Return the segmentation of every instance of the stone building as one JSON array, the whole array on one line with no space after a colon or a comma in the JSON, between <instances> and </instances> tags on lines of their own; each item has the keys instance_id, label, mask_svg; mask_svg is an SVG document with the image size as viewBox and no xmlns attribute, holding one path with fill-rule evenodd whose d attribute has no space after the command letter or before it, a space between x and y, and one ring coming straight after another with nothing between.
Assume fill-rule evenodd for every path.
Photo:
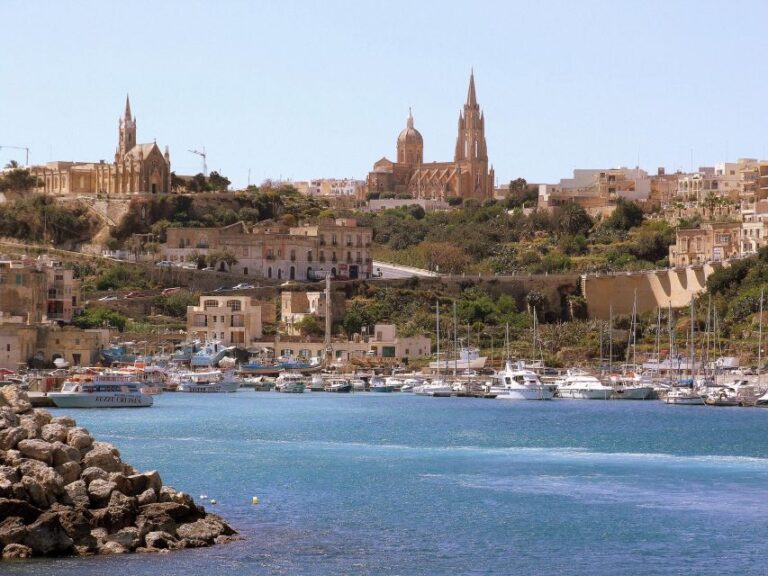
<instances>
[{"instance_id":1,"label":"stone building","mask_svg":"<svg viewBox=\"0 0 768 576\"><path fill-rule=\"evenodd\" d=\"M702 224L701 228L693 229L678 229L676 237L676 242L669 247L669 261L671 267L682 267L720 261L741 257L742 226L740 222L711 222Z\"/></svg>"},{"instance_id":2,"label":"stone building","mask_svg":"<svg viewBox=\"0 0 768 576\"><path fill-rule=\"evenodd\" d=\"M326 314L326 302L325 291L286 291L281 292L280 321L285 332L290 335L296 335L300 333L296 327L305 317L312 316L324 321ZM346 295L339 291L331 291L331 318L341 319L346 309Z\"/></svg>"},{"instance_id":3,"label":"stone building","mask_svg":"<svg viewBox=\"0 0 768 576\"><path fill-rule=\"evenodd\" d=\"M231 267L232 272L264 279L289 280L314 280L322 278L327 273L338 279L370 278L372 271L372 261L369 253L373 230L365 227L359 227L354 219L326 219L317 224L291 227L272 224L250 227L241 222L220 228L169 228L162 250L165 259L177 262L191 261L196 256L207 255L228 250L237 260ZM219 269L228 271L228 266L223 262L219 262Z\"/></svg>"},{"instance_id":4,"label":"stone building","mask_svg":"<svg viewBox=\"0 0 768 576\"><path fill-rule=\"evenodd\" d=\"M200 297L199 306L188 306L187 311L187 332L189 337L198 339L202 341L211 340L218 340L227 345L234 345L242 347L249 347L262 336L262 307L256 304L250 296L228 296L208 295Z\"/></svg>"},{"instance_id":5,"label":"stone building","mask_svg":"<svg viewBox=\"0 0 768 576\"><path fill-rule=\"evenodd\" d=\"M396 162L384 157L375 163L367 179L368 192L384 192L407 193L415 198L445 200L450 197L475 198L493 198L495 175L493 167L489 165L484 128L484 115L477 102L473 72L470 77L467 99L458 119L458 131L453 162L424 162L424 144L422 135L414 126L414 119L410 109L406 127L398 136Z\"/></svg>"},{"instance_id":6,"label":"stone building","mask_svg":"<svg viewBox=\"0 0 768 576\"><path fill-rule=\"evenodd\" d=\"M118 142L112 164L103 160L98 162L74 162L58 161L50 162L43 166L32 166L29 171L41 181L38 191L53 195L80 194L88 195L103 194L120 195L142 193L169 193L171 189L171 178L170 155L168 147L162 153L156 142L151 143L137 144L137 118L131 114L130 101L127 97L123 116L119 119L118 130Z\"/></svg>"}]
</instances>

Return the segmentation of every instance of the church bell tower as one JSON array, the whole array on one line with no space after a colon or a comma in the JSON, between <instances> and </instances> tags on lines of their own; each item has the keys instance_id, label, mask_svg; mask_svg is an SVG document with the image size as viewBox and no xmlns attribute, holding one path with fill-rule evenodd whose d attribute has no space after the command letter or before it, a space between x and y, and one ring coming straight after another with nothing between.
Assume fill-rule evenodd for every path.
<instances>
[{"instance_id":1,"label":"church bell tower","mask_svg":"<svg viewBox=\"0 0 768 576\"><path fill-rule=\"evenodd\" d=\"M126 96L125 112L123 116L119 121L119 134L118 147L116 153L115 161L120 162L125 156L136 144L136 118L131 116L131 111L129 97Z\"/></svg>"}]
</instances>

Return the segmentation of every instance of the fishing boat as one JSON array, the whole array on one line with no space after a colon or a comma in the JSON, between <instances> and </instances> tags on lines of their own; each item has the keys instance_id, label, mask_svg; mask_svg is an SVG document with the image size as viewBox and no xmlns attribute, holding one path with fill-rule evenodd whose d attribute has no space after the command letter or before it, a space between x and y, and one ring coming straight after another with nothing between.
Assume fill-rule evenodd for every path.
<instances>
[{"instance_id":1,"label":"fishing boat","mask_svg":"<svg viewBox=\"0 0 768 576\"><path fill-rule=\"evenodd\" d=\"M325 392L338 393L348 393L352 391L352 384L350 380L346 378L336 377L327 380L324 389Z\"/></svg>"},{"instance_id":2,"label":"fishing boat","mask_svg":"<svg viewBox=\"0 0 768 576\"><path fill-rule=\"evenodd\" d=\"M192 393L230 393L235 392L240 388L240 383L234 376L234 371L209 370L197 372L191 371L182 373L178 375L178 391Z\"/></svg>"},{"instance_id":3,"label":"fishing boat","mask_svg":"<svg viewBox=\"0 0 768 576\"><path fill-rule=\"evenodd\" d=\"M559 381L557 388L558 397L572 399L601 400L606 400L610 399L613 392L613 388L604 384L596 377L580 369L570 369L562 380Z\"/></svg>"},{"instance_id":4,"label":"fishing boat","mask_svg":"<svg viewBox=\"0 0 768 576\"><path fill-rule=\"evenodd\" d=\"M293 372L282 372L275 381L275 389L277 392L288 393L304 393L306 386L305 378L302 374Z\"/></svg>"},{"instance_id":5,"label":"fishing boat","mask_svg":"<svg viewBox=\"0 0 768 576\"><path fill-rule=\"evenodd\" d=\"M143 392L138 382L129 380L123 375L110 374L106 375L99 375L90 380L66 380L60 392L48 392L48 396L58 408L113 408L150 407L153 403L152 396Z\"/></svg>"},{"instance_id":6,"label":"fishing boat","mask_svg":"<svg viewBox=\"0 0 768 576\"><path fill-rule=\"evenodd\" d=\"M679 385L671 387L664 398L664 402L668 404L681 405L705 405L705 398L693 388L692 384L690 385Z\"/></svg>"}]
</instances>

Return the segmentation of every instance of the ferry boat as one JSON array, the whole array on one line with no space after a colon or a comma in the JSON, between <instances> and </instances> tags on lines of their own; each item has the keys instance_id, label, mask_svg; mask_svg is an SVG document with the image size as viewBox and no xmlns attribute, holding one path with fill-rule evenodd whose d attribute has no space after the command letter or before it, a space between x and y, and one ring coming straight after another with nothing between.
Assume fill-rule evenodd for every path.
<instances>
[{"instance_id":1,"label":"ferry boat","mask_svg":"<svg viewBox=\"0 0 768 576\"><path fill-rule=\"evenodd\" d=\"M235 379L232 371L223 372L219 370L209 370L211 371L191 372L181 373L178 378L178 391L192 393L229 393L236 392L240 385L239 381Z\"/></svg>"},{"instance_id":2,"label":"ferry boat","mask_svg":"<svg viewBox=\"0 0 768 576\"><path fill-rule=\"evenodd\" d=\"M595 400L606 400L610 399L613 392L613 387L604 385L597 377L578 369L570 369L567 373L566 377L558 383L557 393L561 398Z\"/></svg>"},{"instance_id":3,"label":"ferry boat","mask_svg":"<svg viewBox=\"0 0 768 576\"><path fill-rule=\"evenodd\" d=\"M124 375L111 375L100 375L91 380L69 380L65 381L60 392L49 392L48 396L58 408L114 408L149 407L153 405L153 396L143 393L138 382L127 380Z\"/></svg>"}]
</instances>

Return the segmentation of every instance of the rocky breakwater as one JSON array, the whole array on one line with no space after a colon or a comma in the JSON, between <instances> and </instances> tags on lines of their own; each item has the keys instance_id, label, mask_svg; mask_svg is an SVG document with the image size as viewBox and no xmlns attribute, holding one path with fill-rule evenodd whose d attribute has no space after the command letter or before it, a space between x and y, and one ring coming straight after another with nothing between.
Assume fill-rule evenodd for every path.
<instances>
[{"instance_id":1,"label":"rocky breakwater","mask_svg":"<svg viewBox=\"0 0 768 576\"><path fill-rule=\"evenodd\" d=\"M0 547L3 559L67 555L119 554L130 552L161 552L228 542L237 538L236 532L219 516L208 513L187 494L163 485L158 471L141 473L122 461L118 450L110 444L95 441L89 432L67 416L53 417L46 409L33 409L25 393L13 385L0 388Z\"/></svg>"}]
</instances>

